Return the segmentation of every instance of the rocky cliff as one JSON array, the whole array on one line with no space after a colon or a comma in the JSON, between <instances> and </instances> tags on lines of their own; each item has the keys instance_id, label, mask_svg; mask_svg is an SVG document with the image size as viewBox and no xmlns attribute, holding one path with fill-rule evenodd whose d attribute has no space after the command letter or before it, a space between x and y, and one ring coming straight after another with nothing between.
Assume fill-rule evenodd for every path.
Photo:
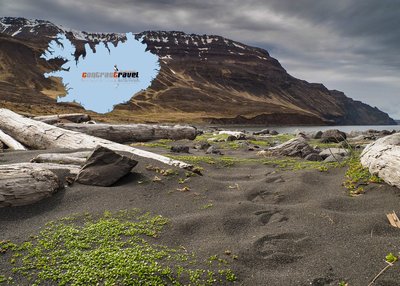
<instances>
[{"instance_id":1,"label":"rocky cliff","mask_svg":"<svg viewBox=\"0 0 400 286\"><path fill-rule=\"evenodd\" d=\"M346 97L342 92L329 90L321 84L315 84L294 78L273 58L265 50L245 45L219 36L186 34L181 32L148 31L136 34L136 38L147 44L148 50L159 56L161 70L157 77L149 88L137 94L127 103L118 105L113 112L104 117L109 120L189 122L269 124L273 125L326 124L396 124L385 112ZM59 68L63 61L55 60L47 62L39 57L57 33L65 33L76 47L75 57L85 53L84 44L88 42L93 50L98 42L116 45L127 38L122 34L89 33L67 29L47 21L29 20L22 18L0 18L0 103L15 110L28 112L43 113L74 111L81 108L75 104L57 104L55 98L66 92L58 79L45 79L43 73Z\"/></svg>"}]
</instances>

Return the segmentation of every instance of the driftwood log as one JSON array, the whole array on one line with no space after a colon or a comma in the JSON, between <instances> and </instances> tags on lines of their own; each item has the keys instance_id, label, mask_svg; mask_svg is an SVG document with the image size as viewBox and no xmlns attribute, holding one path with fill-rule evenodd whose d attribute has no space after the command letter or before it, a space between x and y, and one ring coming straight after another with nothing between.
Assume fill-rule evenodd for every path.
<instances>
[{"instance_id":1,"label":"driftwood log","mask_svg":"<svg viewBox=\"0 0 400 286\"><path fill-rule=\"evenodd\" d=\"M177 125L173 126L142 124L128 124L124 125L110 124L87 124L65 123L58 123L56 126L69 130L83 133L105 139L115 142L120 143L142 142L161 139L170 139L175 140L186 139L193 140L197 134L197 128L190 126L185 126Z\"/></svg>"},{"instance_id":2,"label":"driftwood log","mask_svg":"<svg viewBox=\"0 0 400 286\"><path fill-rule=\"evenodd\" d=\"M62 121L63 120L67 120L72 122L79 123L86 122L91 120L90 116L86 114L75 113L73 114L65 114L55 115L37 116L32 118L35 120L40 121L49 124L54 124Z\"/></svg>"},{"instance_id":3,"label":"driftwood log","mask_svg":"<svg viewBox=\"0 0 400 286\"><path fill-rule=\"evenodd\" d=\"M26 149L23 145L13 138L7 134L0 130L0 141L6 145L11 150L26 150Z\"/></svg>"},{"instance_id":4,"label":"driftwood log","mask_svg":"<svg viewBox=\"0 0 400 286\"><path fill-rule=\"evenodd\" d=\"M22 143L36 149L60 148L71 149L93 149L99 145L103 146L115 151L127 152L137 156L156 160L169 165L176 166L187 169L192 169L192 165L157 154L117 143L107 140L85 134L64 129L31 119L22 116L7 109L1 108L0 111L0 128Z\"/></svg>"},{"instance_id":5,"label":"driftwood log","mask_svg":"<svg viewBox=\"0 0 400 286\"><path fill-rule=\"evenodd\" d=\"M31 162L40 163L54 163L63 164L82 165L85 163L88 156L91 152L89 151L81 151L83 152L65 153L48 153L40 154L35 157L31 160Z\"/></svg>"},{"instance_id":6,"label":"driftwood log","mask_svg":"<svg viewBox=\"0 0 400 286\"><path fill-rule=\"evenodd\" d=\"M63 187L63 181L57 174L58 171L66 171L75 177L79 171L79 166L70 165L48 164L22 163L16 164L0 165L0 207L15 206L19 206L31 204L50 196Z\"/></svg>"},{"instance_id":7,"label":"driftwood log","mask_svg":"<svg viewBox=\"0 0 400 286\"><path fill-rule=\"evenodd\" d=\"M365 148L361 155L361 162L364 167L368 168L370 173L379 177L389 184L400 188L400 133L397 133L381 138L370 144Z\"/></svg>"}]
</instances>

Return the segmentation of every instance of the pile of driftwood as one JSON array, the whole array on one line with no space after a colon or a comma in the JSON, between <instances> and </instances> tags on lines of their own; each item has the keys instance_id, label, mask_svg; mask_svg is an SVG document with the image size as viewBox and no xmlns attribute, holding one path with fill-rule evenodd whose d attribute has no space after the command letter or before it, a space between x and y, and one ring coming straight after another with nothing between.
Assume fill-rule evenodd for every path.
<instances>
[{"instance_id":1,"label":"pile of driftwood","mask_svg":"<svg viewBox=\"0 0 400 286\"><path fill-rule=\"evenodd\" d=\"M123 125L109 124L83 124L92 123L89 116L84 114L73 114L50 116L43 116L30 118L19 115L7 109L0 109L0 140L9 150L46 149L53 149L57 148L73 150L79 149L102 150L102 155L85 152L41 154L28 163L0 165L0 206L14 206L30 204L50 195L61 188L64 183L56 173L67 172L69 176L76 179L86 166L96 164L88 161L93 157L108 156L107 161L110 156L120 162L124 161L129 168L133 163L121 155L110 154L109 150L137 157L143 157L181 168L192 169L192 165L151 152L138 149L120 143L141 142L159 139L194 139L197 134L196 128L189 126L182 126L178 125L172 126L136 124Z\"/></svg>"}]
</instances>

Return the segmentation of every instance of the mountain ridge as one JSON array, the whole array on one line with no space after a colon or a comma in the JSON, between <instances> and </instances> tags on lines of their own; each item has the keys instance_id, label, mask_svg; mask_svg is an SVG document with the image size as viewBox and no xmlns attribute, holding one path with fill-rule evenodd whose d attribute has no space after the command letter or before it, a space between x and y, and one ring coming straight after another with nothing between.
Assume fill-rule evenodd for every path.
<instances>
[{"instance_id":1,"label":"mountain ridge","mask_svg":"<svg viewBox=\"0 0 400 286\"><path fill-rule=\"evenodd\" d=\"M215 35L198 35L175 31L145 31L134 35L146 45L148 50L159 57L160 72L149 88L135 95L130 101L116 106L114 111L104 116L106 120L144 121L149 122L159 121L174 122L181 121L194 122L281 125L292 125L305 124L309 125L330 124L356 125L361 124L396 124L387 114L358 101L354 101L341 92L327 89L323 84L310 83L293 77L264 49L253 47ZM37 112L47 112L55 109L75 110L80 108L73 104L56 104L55 98L66 93L58 79L44 79L43 73L60 68L62 63L58 61L47 62L40 58L40 53L46 49L48 43L58 33L65 33L67 37L76 47L75 58L86 54L84 46L87 42L94 51L97 43L103 42L115 45L127 39L123 33L90 33L73 30L58 26L48 21L6 17L0 19L0 41L3 47L0 51L1 68L4 73L0 80L0 99L14 109L28 111L20 97L24 96L28 105L42 104L43 108ZM22 71L12 67L12 58L27 58L21 65L28 67L28 71ZM28 80L27 83L17 79L15 74L22 72Z\"/></svg>"}]
</instances>

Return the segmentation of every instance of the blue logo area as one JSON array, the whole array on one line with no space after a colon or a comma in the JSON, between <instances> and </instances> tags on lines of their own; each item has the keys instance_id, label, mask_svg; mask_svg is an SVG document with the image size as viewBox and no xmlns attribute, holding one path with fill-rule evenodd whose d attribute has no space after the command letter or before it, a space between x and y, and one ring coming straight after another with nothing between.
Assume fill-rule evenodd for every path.
<instances>
[{"instance_id":1,"label":"blue logo area","mask_svg":"<svg viewBox=\"0 0 400 286\"><path fill-rule=\"evenodd\" d=\"M160 69L158 56L146 51L146 45L135 39L133 33L127 33L127 41L118 43L117 48L111 43L107 47L103 42L95 46L95 54L87 43L85 46L86 52L86 57L80 57L76 62L74 56L75 48L73 44L68 40L64 34L57 34L57 40L50 41L48 48L41 57L47 60L58 58L64 58L67 62L61 67L62 70L46 73L44 77L61 77L67 92L66 96L56 98L58 102L76 102L82 105L85 109L94 111L100 113L106 113L112 111L114 105L123 103L129 100L137 93L149 87L152 81L158 74Z\"/></svg>"}]
</instances>

